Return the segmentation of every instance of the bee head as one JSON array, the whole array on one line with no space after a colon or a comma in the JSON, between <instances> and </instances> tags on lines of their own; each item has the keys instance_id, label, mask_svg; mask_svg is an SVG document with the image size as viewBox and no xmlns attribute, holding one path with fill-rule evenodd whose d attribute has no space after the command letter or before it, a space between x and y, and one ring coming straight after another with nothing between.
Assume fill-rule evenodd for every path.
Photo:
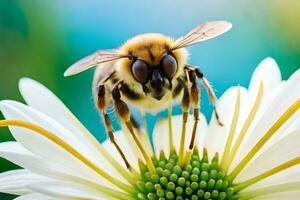
<instances>
[{"instance_id":1,"label":"bee head","mask_svg":"<svg viewBox=\"0 0 300 200\"><path fill-rule=\"evenodd\" d=\"M174 41L164 35L158 34L144 34L135 37L126 42L121 49L122 53L130 55L130 59L123 59L121 64L118 69L121 70L121 74L128 74L124 78L126 83L137 83L141 85L144 92L151 95L154 99L160 100L168 90L172 89L172 82L182 74L184 66L186 62L186 49L179 49L175 51L170 51L170 49L173 45Z\"/></svg>"},{"instance_id":2,"label":"bee head","mask_svg":"<svg viewBox=\"0 0 300 200\"><path fill-rule=\"evenodd\" d=\"M161 59L158 65L154 66L150 66L147 62L139 59L133 61L131 68L133 77L143 86L144 92L149 93L151 94L153 98L159 100L165 95L166 89L172 89L172 81L175 75L178 70L178 67L177 62L174 56L170 54L165 54Z\"/></svg>"}]
</instances>

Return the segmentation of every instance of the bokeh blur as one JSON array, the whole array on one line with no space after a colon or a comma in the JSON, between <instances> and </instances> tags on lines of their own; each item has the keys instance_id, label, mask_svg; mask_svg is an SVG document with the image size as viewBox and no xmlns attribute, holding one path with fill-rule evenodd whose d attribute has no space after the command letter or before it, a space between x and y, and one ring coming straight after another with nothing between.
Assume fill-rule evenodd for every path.
<instances>
[{"instance_id":1,"label":"bokeh blur","mask_svg":"<svg viewBox=\"0 0 300 200\"><path fill-rule=\"evenodd\" d=\"M106 0L87 0L83 1L75 0L18 0L0 0L0 100L9 99L23 101L18 91L18 80L22 77L29 77L44 84L60 97L97 138L102 141L106 138L102 124L93 103L91 95L91 85L93 70L68 78L63 77L64 70L74 62L98 49L110 49L118 47L128 38L140 33L151 32L159 32L174 37L179 37L198 24L210 20L227 20L233 23L233 30L219 38L202 43L189 48L191 54L190 63L200 66L209 79L213 84L218 96L228 87L237 84L247 86L252 72L258 63L264 58L268 56L275 58L279 65L285 79L300 66L300 0L246 0L242 1L234 0L192 0L188 1L168 0L161 1L119 0L114 1ZM7 128L0 128L0 142L13 140ZM0 158L0 172L18 167ZM211 108L204 94L202 105L202 110L206 116L210 117ZM158 117L153 115L147 115L151 128ZM14 197L0 194L0 200L11 199ZM174 113L180 113L180 107L174 107ZM158 116L166 116L165 111Z\"/></svg>"}]
</instances>

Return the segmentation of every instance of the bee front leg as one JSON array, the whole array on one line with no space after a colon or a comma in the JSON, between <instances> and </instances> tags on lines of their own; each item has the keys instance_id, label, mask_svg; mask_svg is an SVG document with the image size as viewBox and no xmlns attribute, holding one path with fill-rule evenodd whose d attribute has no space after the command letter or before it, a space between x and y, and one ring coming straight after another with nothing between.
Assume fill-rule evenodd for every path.
<instances>
[{"instance_id":1,"label":"bee front leg","mask_svg":"<svg viewBox=\"0 0 300 200\"><path fill-rule=\"evenodd\" d=\"M146 151L141 142L136 134L134 130L133 125L131 121L131 114L129 109L127 105L121 98L120 90L119 89L119 85L123 83L120 83L116 85L112 91L112 94L114 102L115 109L117 114L121 121L125 124L132 136L134 140L145 160L149 170L152 173L156 173L155 167L151 159L151 158Z\"/></svg>"},{"instance_id":2,"label":"bee front leg","mask_svg":"<svg viewBox=\"0 0 300 200\"><path fill-rule=\"evenodd\" d=\"M97 106L99 109L101 113L101 115L103 119L106 131L110 140L117 150L119 154L123 160L127 168L130 170L132 169L131 166L126 158L125 154L123 152L120 147L115 140L113 132L112 125L107 114L105 112L105 87L104 85L100 85L98 89L97 102Z\"/></svg>"}]
</instances>

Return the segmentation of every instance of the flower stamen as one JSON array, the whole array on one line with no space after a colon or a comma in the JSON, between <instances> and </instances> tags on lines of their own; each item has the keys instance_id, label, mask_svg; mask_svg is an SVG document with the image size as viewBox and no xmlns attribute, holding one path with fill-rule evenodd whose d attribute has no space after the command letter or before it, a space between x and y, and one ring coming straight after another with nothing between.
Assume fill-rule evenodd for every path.
<instances>
[{"instance_id":1,"label":"flower stamen","mask_svg":"<svg viewBox=\"0 0 300 200\"><path fill-rule=\"evenodd\" d=\"M170 152L174 150L175 149L173 141L173 137L172 122L172 95L170 98L170 102L168 106L168 119L169 135L169 146Z\"/></svg>"},{"instance_id":2,"label":"flower stamen","mask_svg":"<svg viewBox=\"0 0 300 200\"><path fill-rule=\"evenodd\" d=\"M146 147L149 152L149 154L154 155L154 151L152 146L151 143L149 136L148 127L146 116L146 113L143 111L141 111L142 120L144 128L144 132L140 134L141 140L145 143Z\"/></svg>"}]
</instances>

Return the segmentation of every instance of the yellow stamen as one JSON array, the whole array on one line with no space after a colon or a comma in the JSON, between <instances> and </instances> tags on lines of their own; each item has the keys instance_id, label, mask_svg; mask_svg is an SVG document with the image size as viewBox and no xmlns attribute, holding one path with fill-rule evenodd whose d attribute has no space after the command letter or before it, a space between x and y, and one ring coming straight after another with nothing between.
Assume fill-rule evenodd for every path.
<instances>
[{"instance_id":1,"label":"yellow stamen","mask_svg":"<svg viewBox=\"0 0 300 200\"><path fill-rule=\"evenodd\" d=\"M263 82L261 80L259 87L258 93L256 97L256 99L251 110L242 128L234 145L227 159L228 161L224 167L224 171L226 174L228 170L239 148L252 122L262 101L263 96L264 88Z\"/></svg>"},{"instance_id":2,"label":"yellow stamen","mask_svg":"<svg viewBox=\"0 0 300 200\"><path fill-rule=\"evenodd\" d=\"M150 172L154 174L155 173L156 173L155 167L150 157L143 146L138 137L137 137L131 124L130 121L125 123L127 124L126 125L130 132L136 144L140 150L142 155L143 155L144 158L147 166Z\"/></svg>"},{"instance_id":3,"label":"yellow stamen","mask_svg":"<svg viewBox=\"0 0 300 200\"><path fill-rule=\"evenodd\" d=\"M231 173L228 177L228 180L231 181L237 176L240 172L256 154L263 146L276 132L287 120L291 118L300 107L300 99L297 99L281 116L256 144L243 159Z\"/></svg>"},{"instance_id":4,"label":"yellow stamen","mask_svg":"<svg viewBox=\"0 0 300 200\"><path fill-rule=\"evenodd\" d=\"M75 149L71 146L52 133L43 128L31 123L23 121L15 120L0 120L0 127L9 126L16 126L25 128L31 130L40 135L46 138L59 146L79 160L98 174L116 186L125 191L129 193L134 193L135 191L134 189L126 184L123 183L111 176L98 167L93 163L87 159Z\"/></svg>"},{"instance_id":5,"label":"yellow stamen","mask_svg":"<svg viewBox=\"0 0 300 200\"><path fill-rule=\"evenodd\" d=\"M152 146L151 143L149 136L148 127L146 117L146 115L144 111L141 112L143 124L145 130L143 134L142 132L141 139L142 141L145 145L150 155L154 155L154 151Z\"/></svg>"},{"instance_id":6,"label":"yellow stamen","mask_svg":"<svg viewBox=\"0 0 300 200\"><path fill-rule=\"evenodd\" d=\"M222 158L221 164L221 168L224 169L228 162L229 153L231 148L235 133L238 121L240 109L240 87L238 86L237 90L237 94L235 106L232 120L231 125L228 136L224 151Z\"/></svg>"},{"instance_id":7,"label":"yellow stamen","mask_svg":"<svg viewBox=\"0 0 300 200\"><path fill-rule=\"evenodd\" d=\"M186 128L188 117L188 112L183 112L183 119L181 135L179 151L179 156L178 161L180 166L184 166L184 150L185 144L186 132Z\"/></svg>"},{"instance_id":8,"label":"yellow stamen","mask_svg":"<svg viewBox=\"0 0 300 200\"><path fill-rule=\"evenodd\" d=\"M235 187L234 185L234 189L237 193L238 192L258 182L275 174L287 169L296 165L300 164L300 157L296 157L296 158L290 160L284 163L257 176L245 181L241 183L238 183Z\"/></svg>"},{"instance_id":9,"label":"yellow stamen","mask_svg":"<svg viewBox=\"0 0 300 200\"><path fill-rule=\"evenodd\" d=\"M172 122L172 101L171 99L168 107L168 120L169 136L169 146L170 152L174 151L175 147L174 148L173 137Z\"/></svg>"},{"instance_id":10,"label":"yellow stamen","mask_svg":"<svg viewBox=\"0 0 300 200\"><path fill-rule=\"evenodd\" d=\"M253 197L258 197L273 194L280 193L284 192L295 191L299 190L300 186L300 182L294 182L290 183L287 183L263 188L251 191L250 192L238 193L239 200L249 200L255 198Z\"/></svg>"},{"instance_id":11,"label":"yellow stamen","mask_svg":"<svg viewBox=\"0 0 300 200\"><path fill-rule=\"evenodd\" d=\"M184 166L188 164L191 158L192 154L192 149L191 151L190 149L186 151L184 155L184 157L182 163L183 165L181 166Z\"/></svg>"}]
</instances>

